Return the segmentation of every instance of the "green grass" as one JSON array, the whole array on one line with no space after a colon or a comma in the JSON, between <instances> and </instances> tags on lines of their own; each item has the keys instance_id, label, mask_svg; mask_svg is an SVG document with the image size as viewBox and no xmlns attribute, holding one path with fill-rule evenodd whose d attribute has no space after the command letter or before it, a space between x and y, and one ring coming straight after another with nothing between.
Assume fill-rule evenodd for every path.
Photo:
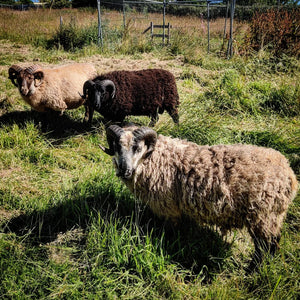
<instances>
[{"instance_id":1,"label":"green grass","mask_svg":"<svg viewBox=\"0 0 300 300\"><path fill-rule=\"evenodd\" d=\"M110 158L99 149L98 144L107 144L100 114L96 114L91 128L84 127L81 122L84 114L83 108L66 112L62 117L52 116L52 122L46 127L41 126L42 118L40 114L32 111L22 100L17 90L7 79L7 68L14 63L39 60L41 64L53 64L81 60L95 62L110 57L114 68L118 66L113 59L120 59L130 67L138 62L144 52L142 45L135 45L131 53L126 41L120 46L118 54L111 55L100 52L94 45L70 53L59 50L48 50L3 39L0 59L0 283L0 298L7 299L230 299L298 299L300 294L299 274L300 270L300 209L300 197L299 193L289 210L282 233L281 248L274 258L268 258L257 272L247 276L244 270L253 250L252 241L246 232L235 231L222 240L216 227L200 228L185 218L177 229L159 219L133 197L116 176ZM158 59L167 68L175 73L180 97L180 126L175 126L167 114L162 115L154 129L162 134L188 139L199 144L238 143L250 143L274 148L280 151L289 158L293 169L300 180L300 140L299 61L290 57L273 58L267 53L259 53L246 59L236 56L230 60L225 60L214 54L206 55L204 46L193 56L177 36L176 42L171 49L158 46L153 49L140 67L149 67ZM127 119L147 126L149 119L145 117L132 117Z\"/></svg>"}]
</instances>

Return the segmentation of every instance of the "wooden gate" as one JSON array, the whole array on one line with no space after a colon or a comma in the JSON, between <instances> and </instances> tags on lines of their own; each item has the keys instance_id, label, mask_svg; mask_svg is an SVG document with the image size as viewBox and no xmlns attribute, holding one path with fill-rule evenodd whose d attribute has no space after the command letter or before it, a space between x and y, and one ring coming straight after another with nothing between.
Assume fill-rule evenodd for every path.
<instances>
[{"instance_id":1,"label":"wooden gate","mask_svg":"<svg viewBox=\"0 0 300 300\"><path fill-rule=\"evenodd\" d=\"M164 45L165 43L165 39L167 39L167 44L169 44L170 38L170 28L172 28L173 27L169 23L165 25L154 25L153 22L150 22L150 26L142 33L144 34L150 30L150 34L152 39L154 38L152 37L158 37L162 38L163 42ZM156 34L154 33L154 29L163 29L163 33L161 34ZM167 29L167 34L165 33L165 29Z\"/></svg>"}]
</instances>

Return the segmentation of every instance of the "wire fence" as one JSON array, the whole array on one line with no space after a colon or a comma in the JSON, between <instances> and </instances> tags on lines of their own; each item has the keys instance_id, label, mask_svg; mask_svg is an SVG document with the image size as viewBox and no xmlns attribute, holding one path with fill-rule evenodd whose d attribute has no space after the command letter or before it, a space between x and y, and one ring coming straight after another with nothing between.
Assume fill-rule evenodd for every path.
<instances>
[{"instance_id":1,"label":"wire fence","mask_svg":"<svg viewBox=\"0 0 300 300\"><path fill-rule=\"evenodd\" d=\"M183 1L161 0L163 1L149 0L134 1L130 0L97 0L98 22L98 43L99 47L103 47L104 43L103 37L102 18L109 20L110 11L103 8L113 8L119 11L121 17L118 21L123 28L128 28L129 23L139 29L141 34L152 25L150 32L151 39L160 38L164 45L169 45L171 32L181 28L194 27L205 43L204 35L206 37L206 45L208 53L212 51L216 44L216 27L218 27L218 37L222 46L222 51L225 51L227 58L233 57L233 46L236 23L235 15L236 13L236 0L230 0L225 1L211 0ZM170 16L183 16L188 11L185 9L191 9L189 15L194 21L187 24L172 24L170 21ZM22 10L35 9L41 7L37 5L8 5L0 4L0 8L9 8ZM254 7L244 6L244 12ZM273 6L259 6L264 9L275 7ZM160 32L154 32L154 28L159 28ZM184 13L177 8L185 8ZM141 20L148 20L147 24ZM157 14L152 14L153 10ZM214 39L212 45L212 35Z\"/></svg>"},{"instance_id":2,"label":"wire fence","mask_svg":"<svg viewBox=\"0 0 300 300\"><path fill-rule=\"evenodd\" d=\"M235 4L236 0L229 0L225 2L216 0L215 1L209 0L187 1L170 1L166 0L160 1L151 0L137 1L124 0L120 1L111 1L109 2L105 1L97 0L98 7L99 23L99 27L98 32L100 33L98 37L98 44L103 46L103 41L101 25L101 19L100 6L105 4L110 5L114 5L122 7L123 15L123 25L125 29L126 23L126 17L128 13L129 8L134 7L138 5L146 6L151 5L155 5L160 7L161 12L162 16L161 23L153 25L153 23L151 20L152 27L151 34L151 38L156 37L161 37L163 44L169 43L170 39L170 25L167 25L166 20L166 11L167 7L171 6L200 7L206 9L207 37L207 51L209 54L211 45L210 30L210 13L212 7L220 7L224 9L224 16L223 16L226 21L224 23L224 35L227 29L227 20L229 17L229 36L227 50L227 58L232 57L233 53L232 49L233 35L233 24ZM153 34L153 26L157 28L162 28L162 34ZM203 19L203 14L199 16Z\"/></svg>"}]
</instances>

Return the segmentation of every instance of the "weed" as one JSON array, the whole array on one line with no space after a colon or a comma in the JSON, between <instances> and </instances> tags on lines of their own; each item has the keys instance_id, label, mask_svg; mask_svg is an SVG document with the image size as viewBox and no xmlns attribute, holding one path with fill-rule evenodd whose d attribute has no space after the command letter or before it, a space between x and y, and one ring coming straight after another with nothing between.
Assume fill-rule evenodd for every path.
<instances>
[{"instance_id":1,"label":"weed","mask_svg":"<svg viewBox=\"0 0 300 300\"><path fill-rule=\"evenodd\" d=\"M247 39L247 46L257 51L266 48L272 51L275 56L279 56L283 53L299 57L300 53L299 30L300 9L290 10L292 11L271 9L263 13L257 12L254 16L250 24L250 30Z\"/></svg>"}]
</instances>

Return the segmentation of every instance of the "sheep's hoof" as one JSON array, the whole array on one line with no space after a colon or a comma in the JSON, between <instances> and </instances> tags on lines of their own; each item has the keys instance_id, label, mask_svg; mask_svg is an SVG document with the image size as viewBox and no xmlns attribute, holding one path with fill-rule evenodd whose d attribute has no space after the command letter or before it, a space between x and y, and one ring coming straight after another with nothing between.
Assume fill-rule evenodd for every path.
<instances>
[{"instance_id":1,"label":"sheep's hoof","mask_svg":"<svg viewBox=\"0 0 300 300\"><path fill-rule=\"evenodd\" d=\"M250 275L255 272L258 271L258 270L262 263L262 257L258 257L254 256L247 264L246 268L245 266L245 271L246 275Z\"/></svg>"}]
</instances>

